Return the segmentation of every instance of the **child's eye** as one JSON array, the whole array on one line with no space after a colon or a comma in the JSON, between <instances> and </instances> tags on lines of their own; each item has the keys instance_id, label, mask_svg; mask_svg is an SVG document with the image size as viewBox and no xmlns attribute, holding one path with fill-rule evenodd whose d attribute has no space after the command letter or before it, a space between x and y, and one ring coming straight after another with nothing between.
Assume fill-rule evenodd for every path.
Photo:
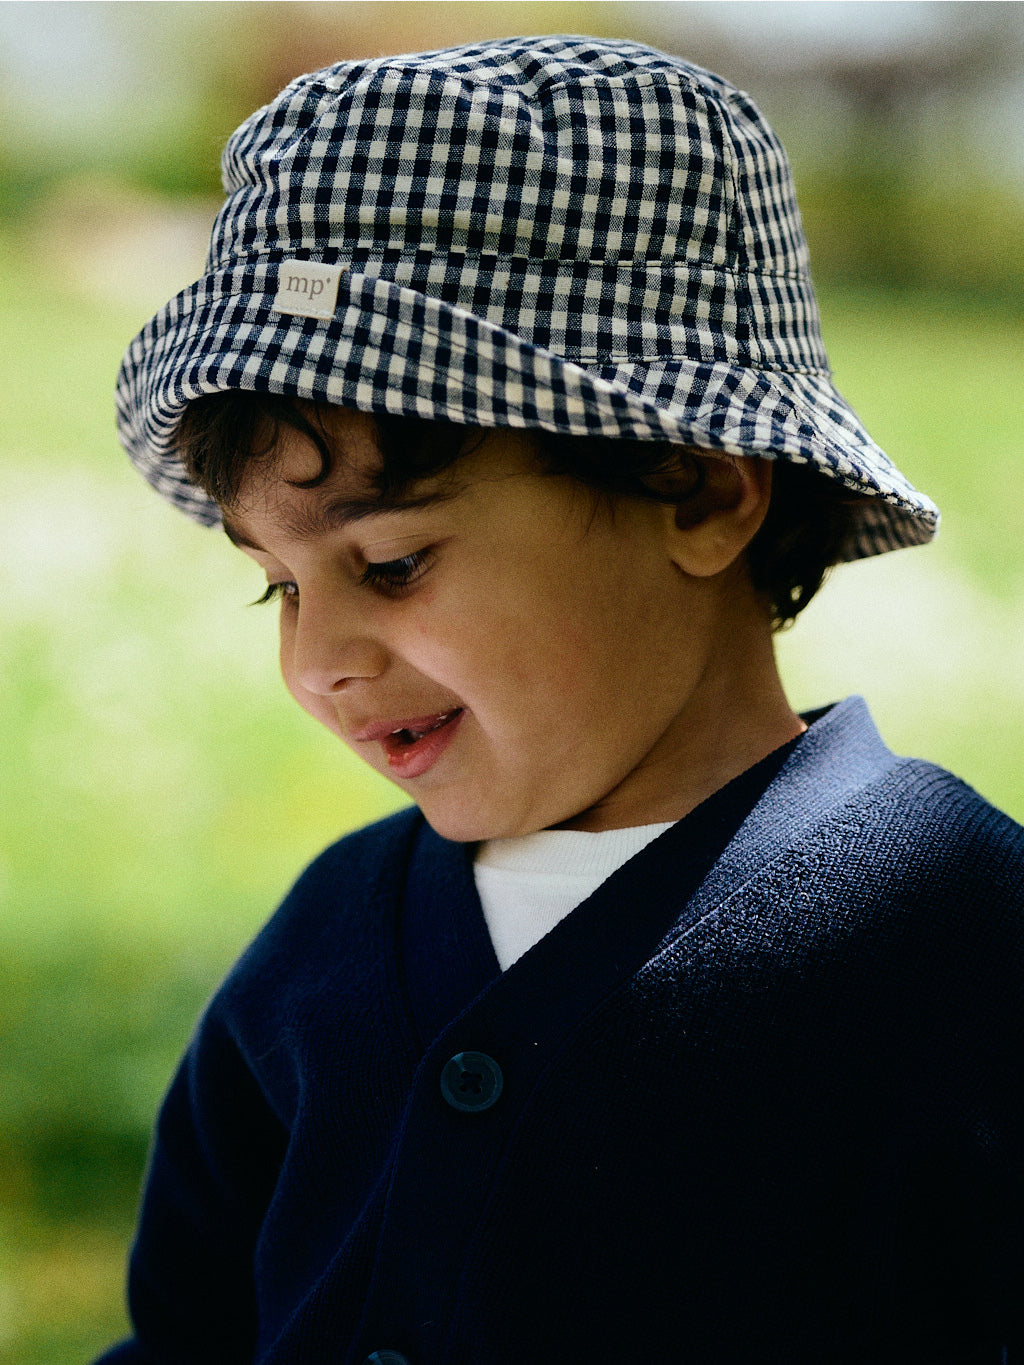
<instances>
[{"instance_id":1,"label":"child's eye","mask_svg":"<svg viewBox=\"0 0 1024 1365\"><path fill-rule=\"evenodd\" d=\"M424 550L391 561L368 562L360 580L361 585L369 586L387 592L396 592L410 585L424 573L429 564L429 551Z\"/></svg>"},{"instance_id":2,"label":"child's eye","mask_svg":"<svg viewBox=\"0 0 1024 1365\"><path fill-rule=\"evenodd\" d=\"M269 603L276 600L298 598L298 588L294 582L285 580L269 584L263 594L250 605L259 605Z\"/></svg>"}]
</instances>

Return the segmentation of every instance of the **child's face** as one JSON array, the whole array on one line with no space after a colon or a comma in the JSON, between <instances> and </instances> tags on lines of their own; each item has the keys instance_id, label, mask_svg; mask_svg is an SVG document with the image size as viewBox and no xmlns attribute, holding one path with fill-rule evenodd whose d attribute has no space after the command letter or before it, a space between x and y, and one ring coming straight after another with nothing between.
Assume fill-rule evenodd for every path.
<instances>
[{"instance_id":1,"label":"child's face","mask_svg":"<svg viewBox=\"0 0 1024 1365\"><path fill-rule=\"evenodd\" d=\"M679 778L694 744L713 740L723 723L723 669L728 670L728 627L705 580L692 580L674 560L674 508L623 496L607 505L571 479L542 473L522 432L495 430L447 473L412 490L439 496L400 511L358 506L369 494L366 472L378 464L372 421L358 412L338 409L336 434L341 455L324 484L307 490L292 485L319 472L320 458L298 436L288 439L272 472L250 474L224 524L263 570L281 598L281 666L288 689L301 706L412 797L438 832L457 841L512 836L563 823L595 830L677 817Z\"/></svg>"}]
</instances>

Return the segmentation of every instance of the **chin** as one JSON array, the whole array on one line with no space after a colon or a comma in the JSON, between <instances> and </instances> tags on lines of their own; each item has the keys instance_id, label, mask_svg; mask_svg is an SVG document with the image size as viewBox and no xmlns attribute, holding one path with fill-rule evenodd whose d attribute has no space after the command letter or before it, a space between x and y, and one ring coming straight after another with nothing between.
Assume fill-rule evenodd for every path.
<instances>
[{"instance_id":1,"label":"chin","mask_svg":"<svg viewBox=\"0 0 1024 1365\"><path fill-rule=\"evenodd\" d=\"M498 821L489 820L482 813L454 812L447 810L433 810L426 806L421 806L421 811L428 823L439 836L452 842L465 843L481 843L494 838L509 837L506 831Z\"/></svg>"},{"instance_id":2,"label":"chin","mask_svg":"<svg viewBox=\"0 0 1024 1365\"><path fill-rule=\"evenodd\" d=\"M516 820L510 813L490 812L477 806L462 806L426 800L419 804L423 816L438 835L453 842L466 843L481 843L492 839L516 837L535 832L546 827L541 818Z\"/></svg>"}]
</instances>

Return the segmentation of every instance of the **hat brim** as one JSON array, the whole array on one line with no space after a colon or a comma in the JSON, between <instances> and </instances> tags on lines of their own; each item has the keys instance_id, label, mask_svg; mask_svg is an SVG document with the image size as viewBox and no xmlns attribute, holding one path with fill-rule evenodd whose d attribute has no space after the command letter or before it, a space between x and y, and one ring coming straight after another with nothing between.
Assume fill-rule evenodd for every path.
<instances>
[{"instance_id":1,"label":"hat brim","mask_svg":"<svg viewBox=\"0 0 1024 1365\"><path fill-rule=\"evenodd\" d=\"M134 340L125 356L117 384L120 436L134 464L159 493L197 521L210 524L221 519L216 503L189 481L176 452L177 429L188 403L204 395L239 388L316 399L369 412L394 413L479 426L537 428L555 432L677 442L736 456L759 456L809 465L854 491L867 495L842 558L854 559L929 541L940 520L934 504L911 485L870 437L827 375L764 370L736 364L667 357L607 356L598 364L578 364L459 307L374 275L348 270L341 273L336 310L328 320L274 312L274 269L269 263L250 263L207 276L169 302Z\"/></svg>"}]
</instances>

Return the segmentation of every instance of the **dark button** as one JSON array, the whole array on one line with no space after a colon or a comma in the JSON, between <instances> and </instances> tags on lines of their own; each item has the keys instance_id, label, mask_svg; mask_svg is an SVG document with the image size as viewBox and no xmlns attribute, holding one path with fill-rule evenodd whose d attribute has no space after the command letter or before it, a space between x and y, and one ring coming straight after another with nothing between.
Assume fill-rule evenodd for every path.
<instances>
[{"instance_id":1,"label":"dark button","mask_svg":"<svg viewBox=\"0 0 1024 1365\"><path fill-rule=\"evenodd\" d=\"M500 1066L490 1057L480 1052L462 1052L454 1056L446 1063L441 1075L441 1089L445 1100L456 1109L469 1112L478 1112L490 1108L500 1097L503 1087L503 1078Z\"/></svg>"},{"instance_id":2,"label":"dark button","mask_svg":"<svg viewBox=\"0 0 1024 1365\"><path fill-rule=\"evenodd\" d=\"M363 1365L411 1365L406 1356L394 1350L385 1349L383 1350L375 1351L365 1358Z\"/></svg>"}]
</instances>

